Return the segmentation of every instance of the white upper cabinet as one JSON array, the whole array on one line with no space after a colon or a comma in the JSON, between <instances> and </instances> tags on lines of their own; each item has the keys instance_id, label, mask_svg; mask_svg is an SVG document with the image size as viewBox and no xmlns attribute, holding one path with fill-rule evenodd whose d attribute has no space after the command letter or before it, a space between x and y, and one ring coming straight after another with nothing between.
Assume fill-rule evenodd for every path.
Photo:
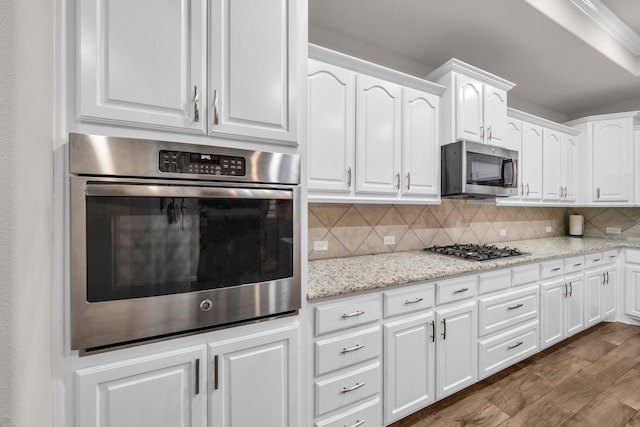
<instances>
[{"instance_id":1,"label":"white upper cabinet","mask_svg":"<svg viewBox=\"0 0 640 427\"><path fill-rule=\"evenodd\" d=\"M576 162L577 150L577 140L575 136L564 134L562 136L561 157L561 176L560 183L562 188L561 199L565 201L576 201L577 187L577 166Z\"/></svg>"},{"instance_id":2,"label":"white upper cabinet","mask_svg":"<svg viewBox=\"0 0 640 427\"><path fill-rule=\"evenodd\" d=\"M542 164L543 132L542 127L525 122L523 126L522 146L520 158L520 162L522 173L521 189L522 199L540 200L542 197Z\"/></svg>"},{"instance_id":3,"label":"white upper cabinet","mask_svg":"<svg viewBox=\"0 0 640 427\"><path fill-rule=\"evenodd\" d=\"M210 110L209 127L210 133L220 133L295 142L296 138L295 101L297 34L294 0L212 0L209 57L209 104Z\"/></svg>"},{"instance_id":4,"label":"white upper cabinet","mask_svg":"<svg viewBox=\"0 0 640 427\"><path fill-rule=\"evenodd\" d=\"M299 8L293 0L217 0L210 2L196 0L159 2L151 0L88 0L79 2L78 79L78 116L80 120L140 127L157 130L174 130L268 142L273 141L292 145L296 143L296 85L299 81L298 72L299 29L296 24Z\"/></svg>"},{"instance_id":5,"label":"white upper cabinet","mask_svg":"<svg viewBox=\"0 0 640 427\"><path fill-rule=\"evenodd\" d=\"M187 0L179 2L159 2L152 0L89 0L79 2L79 38L77 58L79 64L78 93L78 115L80 120L84 120L142 126L159 129L177 129L204 134L206 120L204 55L206 31L206 19L203 0Z\"/></svg>"},{"instance_id":6,"label":"white upper cabinet","mask_svg":"<svg viewBox=\"0 0 640 427\"><path fill-rule=\"evenodd\" d=\"M634 167L633 163L634 147L633 131L635 122L640 118L637 112L629 112L588 117L566 123L581 132L577 140L577 151L576 155L577 163L578 202L587 203L614 203L618 205L633 204L635 200L634 193Z\"/></svg>"},{"instance_id":7,"label":"white upper cabinet","mask_svg":"<svg viewBox=\"0 0 640 427\"><path fill-rule=\"evenodd\" d=\"M516 85L505 80L472 66L455 59L452 59L425 77L447 87L441 103L442 112L441 117L441 143L446 144L459 140L464 140L506 147L507 92Z\"/></svg>"},{"instance_id":8,"label":"white upper cabinet","mask_svg":"<svg viewBox=\"0 0 640 427\"><path fill-rule=\"evenodd\" d=\"M556 201L560 199L563 193L561 186L561 151L562 137L560 133L549 129L543 129L543 143L542 152L543 156L542 163L543 189L543 200L552 200Z\"/></svg>"},{"instance_id":9,"label":"white upper cabinet","mask_svg":"<svg viewBox=\"0 0 640 427\"><path fill-rule=\"evenodd\" d=\"M313 60L309 60L308 101L309 189L343 193L348 193L352 191L352 177L354 166L355 138L355 72Z\"/></svg>"},{"instance_id":10,"label":"white upper cabinet","mask_svg":"<svg viewBox=\"0 0 640 427\"><path fill-rule=\"evenodd\" d=\"M365 193L396 194L401 185L400 168L401 142L401 115L402 107L401 100L402 90L400 86L375 78L363 75L359 75L357 79L357 106L356 157L357 166L356 175L356 192Z\"/></svg>"},{"instance_id":11,"label":"white upper cabinet","mask_svg":"<svg viewBox=\"0 0 640 427\"><path fill-rule=\"evenodd\" d=\"M438 140L439 114L439 96L409 88L403 88L402 115L403 122L402 147L402 169L403 173L402 194L416 196L436 197L440 194L439 157L440 144Z\"/></svg>"}]
</instances>

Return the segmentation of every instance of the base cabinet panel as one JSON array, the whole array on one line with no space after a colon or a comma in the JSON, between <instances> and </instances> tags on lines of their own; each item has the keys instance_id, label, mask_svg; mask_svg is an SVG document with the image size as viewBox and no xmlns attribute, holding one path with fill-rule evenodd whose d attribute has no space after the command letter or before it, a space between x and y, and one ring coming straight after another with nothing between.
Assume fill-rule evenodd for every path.
<instances>
[{"instance_id":1,"label":"base cabinet panel","mask_svg":"<svg viewBox=\"0 0 640 427\"><path fill-rule=\"evenodd\" d=\"M319 422L315 423L315 427L337 427L376 426L382 425L381 416L381 403L379 397L373 400L336 416L325 419Z\"/></svg>"},{"instance_id":2,"label":"base cabinet panel","mask_svg":"<svg viewBox=\"0 0 640 427\"><path fill-rule=\"evenodd\" d=\"M279 330L253 335L210 345L209 350L213 360L212 387L210 394L210 427L232 427L257 426L274 427L297 426L296 411L297 405L295 399L297 395L295 372L297 372L297 328L284 328Z\"/></svg>"},{"instance_id":3,"label":"base cabinet panel","mask_svg":"<svg viewBox=\"0 0 640 427\"><path fill-rule=\"evenodd\" d=\"M616 314L617 310L617 269L615 265L613 266L603 268L604 282L602 289L602 318L606 319Z\"/></svg>"},{"instance_id":4,"label":"base cabinet panel","mask_svg":"<svg viewBox=\"0 0 640 427\"><path fill-rule=\"evenodd\" d=\"M481 340L478 344L479 350L479 373L480 379L484 378L510 366L536 353L539 349L538 343L539 339L538 321L536 320L488 339Z\"/></svg>"},{"instance_id":5,"label":"base cabinet panel","mask_svg":"<svg viewBox=\"0 0 640 427\"><path fill-rule=\"evenodd\" d=\"M627 265L625 268L625 310L626 314L636 318L636 319L640 319L640 265Z\"/></svg>"},{"instance_id":6,"label":"base cabinet panel","mask_svg":"<svg viewBox=\"0 0 640 427\"><path fill-rule=\"evenodd\" d=\"M565 283L563 277L541 284L541 312L540 325L541 343L540 347L543 349L560 341L564 338L563 318L564 314Z\"/></svg>"},{"instance_id":7,"label":"base cabinet panel","mask_svg":"<svg viewBox=\"0 0 640 427\"><path fill-rule=\"evenodd\" d=\"M385 325L385 365L384 388L385 392L384 409L385 423L390 423L403 417L435 401L435 367L434 316L432 312L423 314L391 323Z\"/></svg>"},{"instance_id":8,"label":"base cabinet panel","mask_svg":"<svg viewBox=\"0 0 640 427\"><path fill-rule=\"evenodd\" d=\"M88 427L205 427L207 417L206 392L206 348L202 346L193 348L85 369L76 372L77 396L77 426Z\"/></svg>"}]
</instances>

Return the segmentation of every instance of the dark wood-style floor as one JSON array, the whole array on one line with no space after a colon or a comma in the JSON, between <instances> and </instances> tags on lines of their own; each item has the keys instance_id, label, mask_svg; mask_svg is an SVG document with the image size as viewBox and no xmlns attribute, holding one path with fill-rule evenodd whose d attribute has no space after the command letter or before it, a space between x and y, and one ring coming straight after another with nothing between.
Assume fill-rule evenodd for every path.
<instances>
[{"instance_id":1,"label":"dark wood-style floor","mask_svg":"<svg viewBox=\"0 0 640 427\"><path fill-rule=\"evenodd\" d=\"M507 369L393 424L392 427L491 426L556 426L640 427L640 326L633 326L621 323L602 323Z\"/></svg>"}]
</instances>

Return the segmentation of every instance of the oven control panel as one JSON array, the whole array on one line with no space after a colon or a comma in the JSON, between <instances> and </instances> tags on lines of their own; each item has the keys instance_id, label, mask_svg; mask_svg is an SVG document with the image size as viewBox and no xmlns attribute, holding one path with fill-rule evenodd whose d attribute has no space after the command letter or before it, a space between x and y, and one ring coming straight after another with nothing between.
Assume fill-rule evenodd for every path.
<instances>
[{"instance_id":1,"label":"oven control panel","mask_svg":"<svg viewBox=\"0 0 640 427\"><path fill-rule=\"evenodd\" d=\"M216 154L169 151L161 150L159 156L159 170L163 172L193 174L218 175L229 176L246 176L246 159L243 157L216 155Z\"/></svg>"}]
</instances>

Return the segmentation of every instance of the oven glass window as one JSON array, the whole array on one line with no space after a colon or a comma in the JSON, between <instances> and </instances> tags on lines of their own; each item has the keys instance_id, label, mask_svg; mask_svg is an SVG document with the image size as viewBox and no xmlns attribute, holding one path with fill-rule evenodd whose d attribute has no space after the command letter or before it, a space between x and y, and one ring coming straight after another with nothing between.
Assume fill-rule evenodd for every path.
<instances>
[{"instance_id":1,"label":"oven glass window","mask_svg":"<svg viewBox=\"0 0 640 427\"><path fill-rule=\"evenodd\" d=\"M293 273L293 201L289 199L236 199L86 196L87 257L87 300L92 302L155 296L212 289L269 281L291 277Z\"/></svg>"},{"instance_id":2,"label":"oven glass window","mask_svg":"<svg viewBox=\"0 0 640 427\"><path fill-rule=\"evenodd\" d=\"M472 184L489 186L504 187L505 183L504 169L505 163L505 159L501 157L472 152L467 152L467 173L466 180L467 184Z\"/></svg>"}]
</instances>

